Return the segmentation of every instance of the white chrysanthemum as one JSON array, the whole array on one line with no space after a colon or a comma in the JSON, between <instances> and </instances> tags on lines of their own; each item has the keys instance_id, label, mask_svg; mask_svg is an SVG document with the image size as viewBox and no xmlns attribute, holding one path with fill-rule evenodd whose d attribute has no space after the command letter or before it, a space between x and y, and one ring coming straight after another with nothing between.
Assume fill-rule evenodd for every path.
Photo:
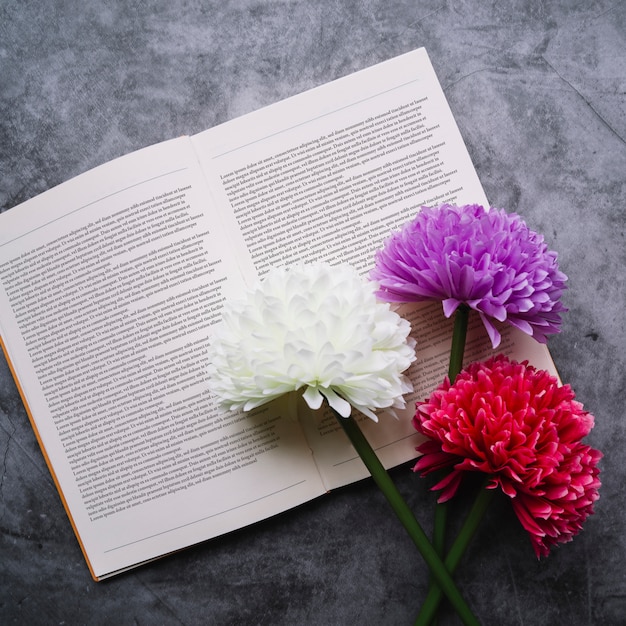
<instances>
[{"instance_id":1,"label":"white chrysanthemum","mask_svg":"<svg viewBox=\"0 0 626 626\"><path fill-rule=\"evenodd\" d=\"M268 402L286 393L304 388L303 397L311 408L318 409L325 398L340 415L348 417L353 406L377 422L374 410L382 408L401 408L405 406L403 395L413 389L403 373L415 358L414 341L408 337L411 325L373 295L377 285L359 276L355 270L348 265L332 266L320 263L273 269L244 299L226 305L222 324L217 328L210 350L211 365L209 369L211 388L228 408L248 410Z\"/></svg>"}]
</instances>

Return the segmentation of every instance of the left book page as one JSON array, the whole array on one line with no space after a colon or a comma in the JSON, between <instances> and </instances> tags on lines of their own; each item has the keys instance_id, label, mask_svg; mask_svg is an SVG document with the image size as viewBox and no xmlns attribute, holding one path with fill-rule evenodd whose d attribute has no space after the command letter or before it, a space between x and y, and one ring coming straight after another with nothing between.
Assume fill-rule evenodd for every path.
<instances>
[{"instance_id":1,"label":"left book page","mask_svg":"<svg viewBox=\"0 0 626 626\"><path fill-rule=\"evenodd\" d=\"M258 521L324 493L315 464L297 422L282 418L279 402L246 416L219 411L205 384L205 354L212 327L219 319L222 300L238 294L244 282L234 260L237 255L220 224L189 139L184 136L117 159L53 189L0 216L0 337L43 451L94 578L99 579L176 550Z\"/></svg>"}]
</instances>

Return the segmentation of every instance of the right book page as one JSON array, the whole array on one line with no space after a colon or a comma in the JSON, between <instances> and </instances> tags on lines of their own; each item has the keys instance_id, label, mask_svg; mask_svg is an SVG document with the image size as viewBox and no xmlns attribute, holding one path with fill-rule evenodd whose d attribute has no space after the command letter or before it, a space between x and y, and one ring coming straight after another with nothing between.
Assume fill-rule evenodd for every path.
<instances>
[{"instance_id":1,"label":"right book page","mask_svg":"<svg viewBox=\"0 0 626 626\"><path fill-rule=\"evenodd\" d=\"M195 135L192 140L221 214L234 239L248 252L240 256L240 263L250 279L264 274L270 267L304 261L347 262L364 272L372 266L374 253L393 229L415 215L420 206L445 202L486 204L486 197L425 49L420 49L314 89Z\"/></svg>"},{"instance_id":2,"label":"right book page","mask_svg":"<svg viewBox=\"0 0 626 626\"><path fill-rule=\"evenodd\" d=\"M192 138L226 228L240 245L239 265L249 281L263 275L270 267L310 261L348 262L365 274L373 265L375 252L392 231L414 216L421 206L445 203L487 205L487 199L426 51L419 49L203 132ZM411 424L415 400L424 398L446 376L452 323L443 317L440 302L403 308L418 341L417 358L409 373L416 389L398 419L382 413L379 425L363 418L362 427L385 466L390 467L416 457L415 446L421 441ZM319 412L301 418L326 488L332 489L368 475L332 414ZM547 349L514 329L503 329L502 351L555 371ZM477 323L470 331L466 356L473 360L491 354L490 342Z\"/></svg>"}]
</instances>

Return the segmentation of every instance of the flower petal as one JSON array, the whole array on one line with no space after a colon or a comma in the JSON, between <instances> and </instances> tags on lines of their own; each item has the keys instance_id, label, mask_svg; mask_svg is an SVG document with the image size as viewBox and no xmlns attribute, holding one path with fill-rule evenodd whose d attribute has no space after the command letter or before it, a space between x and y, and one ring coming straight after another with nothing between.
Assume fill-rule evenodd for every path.
<instances>
[{"instance_id":1,"label":"flower petal","mask_svg":"<svg viewBox=\"0 0 626 626\"><path fill-rule=\"evenodd\" d=\"M324 397L319 391L318 387L312 386L307 386L303 394L303 398L311 409L316 410L320 408L323 402Z\"/></svg>"},{"instance_id":2,"label":"flower petal","mask_svg":"<svg viewBox=\"0 0 626 626\"><path fill-rule=\"evenodd\" d=\"M416 217L390 236L376 255L374 268L369 277L378 284L378 297L391 302L442 300L445 317L450 317L462 302L480 312L494 346L499 345L499 333L484 321L489 318L511 323L543 343L548 334L559 332L561 323L560 314L566 310L560 300L567 278L558 268L556 253L548 250L541 236L529 229L519 216L494 208L487 210L477 205L456 206L446 204L436 207L422 207Z\"/></svg>"},{"instance_id":3,"label":"flower petal","mask_svg":"<svg viewBox=\"0 0 626 626\"><path fill-rule=\"evenodd\" d=\"M223 322L216 329L209 348L209 379L211 388L228 408L250 410L289 392L304 389L303 396L309 407L320 408L324 398L344 416L349 416L352 405L374 420L376 409L404 407L402 395L413 389L403 373L415 359L415 342L410 336L410 324L375 296L376 285L365 279L353 268L347 265L332 266L318 263L271 269L262 281L245 294L242 300L227 302L223 310Z\"/></svg>"},{"instance_id":4,"label":"flower petal","mask_svg":"<svg viewBox=\"0 0 626 626\"><path fill-rule=\"evenodd\" d=\"M488 475L490 488L499 488L510 498L520 522L529 534L533 548L538 557L546 555L554 544L568 541L580 530L585 519L592 513L600 485L598 463L602 454L581 442L593 426L593 419L576 400L570 386L563 386L549 373L499 355L481 363L473 363L458 374L453 385L446 379L425 402L418 403L413 423L416 429L429 439L417 448L422 454L413 469L424 474L448 468L453 470L433 488L441 491L440 501L453 497L465 472L479 472Z\"/></svg>"}]
</instances>

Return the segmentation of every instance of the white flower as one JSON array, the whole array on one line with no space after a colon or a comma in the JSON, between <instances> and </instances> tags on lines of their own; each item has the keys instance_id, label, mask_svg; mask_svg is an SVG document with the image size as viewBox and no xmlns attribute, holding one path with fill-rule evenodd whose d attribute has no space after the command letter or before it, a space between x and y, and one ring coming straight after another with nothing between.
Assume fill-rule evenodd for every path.
<instances>
[{"instance_id":1,"label":"white flower","mask_svg":"<svg viewBox=\"0 0 626 626\"><path fill-rule=\"evenodd\" d=\"M374 410L381 408L404 408L403 395L413 388L403 373L415 358L414 341L408 337L411 325L374 296L377 285L361 277L348 265L332 266L320 263L273 269L244 299L226 305L222 324L218 328L211 343L209 372L211 388L228 408L250 410L289 392L304 388L303 397L312 409L320 408L324 398L342 417L349 417L353 406L377 422Z\"/></svg>"}]
</instances>

